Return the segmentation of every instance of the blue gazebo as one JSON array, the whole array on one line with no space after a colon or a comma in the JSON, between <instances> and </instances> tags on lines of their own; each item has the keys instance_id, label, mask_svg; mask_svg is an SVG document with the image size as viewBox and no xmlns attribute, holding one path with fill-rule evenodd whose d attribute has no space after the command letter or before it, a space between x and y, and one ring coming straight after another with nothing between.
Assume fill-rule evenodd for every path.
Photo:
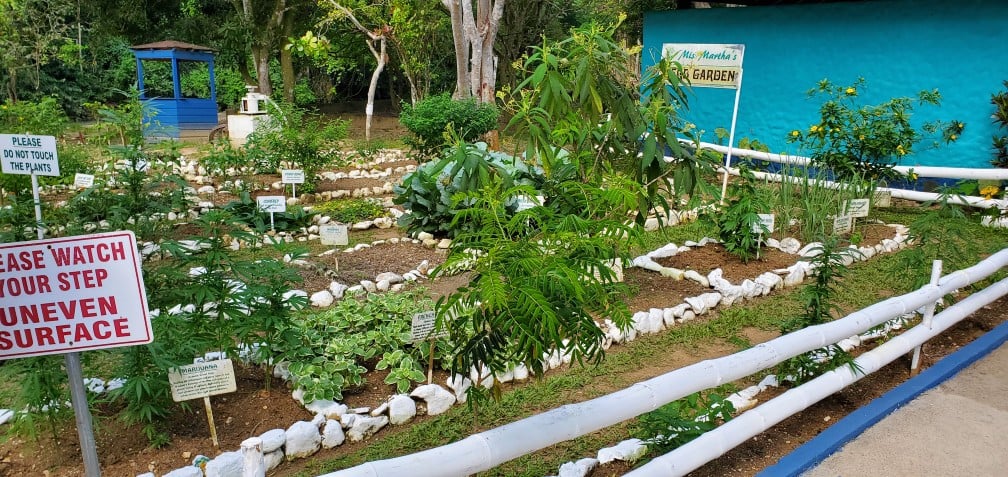
<instances>
[{"instance_id":1,"label":"blue gazebo","mask_svg":"<svg viewBox=\"0 0 1008 477\"><path fill-rule=\"evenodd\" d=\"M218 124L218 111L216 97L213 50L207 47L176 41L162 41L153 43L132 46L137 65L140 98L144 105L145 136L149 139L159 138L206 137ZM170 62L171 68L172 91L159 91L145 87L144 61ZM194 91L183 87L181 79L183 73L193 68L207 68L209 84ZM207 90L210 97L205 97Z\"/></svg>"}]
</instances>

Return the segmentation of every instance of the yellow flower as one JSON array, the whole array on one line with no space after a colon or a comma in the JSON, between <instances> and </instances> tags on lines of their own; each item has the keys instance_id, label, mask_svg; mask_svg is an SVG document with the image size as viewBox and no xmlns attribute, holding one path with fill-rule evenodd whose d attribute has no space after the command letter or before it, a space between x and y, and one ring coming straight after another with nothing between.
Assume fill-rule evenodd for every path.
<instances>
[{"instance_id":1,"label":"yellow flower","mask_svg":"<svg viewBox=\"0 0 1008 477\"><path fill-rule=\"evenodd\" d=\"M901 156L906 154L906 151L902 145L897 145L896 150L897 154Z\"/></svg>"},{"instance_id":2,"label":"yellow flower","mask_svg":"<svg viewBox=\"0 0 1008 477\"><path fill-rule=\"evenodd\" d=\"M910 181L916 181L919 177L917 173L912 170L914 169L910 169L907 174L907 179Z\"/></svg>"},{"instance_id":3,"label":"yellow flower","mask_svg":"<svg viewBox=\"0 0 1008 477\"><path fill-rule=\"evenodd\" d=\"M952 134L951 136L950 134L950 140L953 141L957 140L957 136L956 134Z\"/></svg>"},{"instance_id":4,"label":"yellow flower","mask_svg":"<svg viewBox=\"0 0 1008 477\"><path fill-rule=\"evenodd\" d=\"M998 193L999 189L997 186L992 185L988 185L980 189L980 195L987 199L991 199Z\"/></svg>"},{"instance_id":5,"label":"yellow flower","mask_svg":"<svg viewBox=\"0 0 1008 477\"><path fill-rule=\"evenodd\" d=\"M821 130L820 126L816 125L814 125L810 127L810 132L812 133L816 133Z\"/></svg>"},{"instance_id":6,"label":"yellow flower","mask_svg":"<svg viewBox=\"0 0 1008 477\"><path fill-rule=\"evenodd\" d=\"M849 96L857 95L856 94L856 89L853 87L848 87L847 89L846 87L845 93Z\"/></svg>"},{"instance_id":7,"label":"yellow flower","mask_svg":"<svg viewBox=\"0 0 1008 477\"><path fill-rule=\"evenodd\" d=\"M859 136L859 140L865 140L865 136L862 134L860 135Z\"/></svg>"},{"instance_id":8,"label":"yellow flower","mask_svg":"<svg viewBox=\"0 0 1008 477\"><path fill-rule=\"evenodd\" d=\"M800 136L800 132L798 130L794 130L791 132L791 136L794 137L798 137Z\"/></svg>"}]
</instances>

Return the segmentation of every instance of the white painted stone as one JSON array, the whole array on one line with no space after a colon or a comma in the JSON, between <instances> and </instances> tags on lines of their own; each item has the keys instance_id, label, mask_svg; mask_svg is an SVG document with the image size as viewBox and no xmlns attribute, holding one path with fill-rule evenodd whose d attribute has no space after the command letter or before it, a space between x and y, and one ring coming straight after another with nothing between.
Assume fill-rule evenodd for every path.
<instances>
[{"instance_id":1,"label":"white painted stone","mask_svg":"<svg viewBox=\"0 0 1008 477\"><path fill-rule=\"evenodd\" d=\"M743 412L756 406L757 400L749 398L743 396L738 393L734 393L726 398L727 401L731 402L736 412Z\"/></svg>"},{"instance_id":2,"label":"white painted stone","mask_svg":"<svg viewBox=\"0 0 1008 477\"><path fill-rule=\"evenodd\" d=\"M560 466L558 477L585 477L599 464L599 460L592 458L586 458L573 462L568 462Z\"/></svg>"},{"instance_id":3,"label":"white painted stone","mask_svg":"<svg viewBox=\"0 0 1008 477\"><path fill-rule=\"evenodd\" d=\"M404 394L400 394L392 397L388 404L389 422L394 425L398 425L406 423L415 417L417 412L416 404L410 396Z\"/></svg>"},{"instance_id":4,"label":"white painted stone","mask_svg":"<svg viewBox=\"0 0 1008 477\"><path fill-rule=\"evenodd\" d=\"M224 452L208 462L205 467L204 472L206 477L242 477L243 465L243 457L241 453L236 450L231 452Z\"/></svg>"},{"instance_id":5,"label":"white painted stone","mask_svg":"<svg viewBox=\"0 0 1008 477\"><path fill-rule=\"evenodd\" d=\"M310 302L313 307L326 308L332 305L334 301L335 297L330 291L326 290L322 290L312 294L310 297Z\"/></svg>"},{"instance_id":6,"label":"white painted stone","mask_svg":"<svg viewBox=\"0 0 1008 477\"><path fill-rule=\"evenodd\" d=\"M782 251L789 254L797 254L801 247L800 243L796 238L788 237L781 240L779 244L778 248Z\"/></svg>"},{"instance_id":7,"label":"white painted stone","mask_svg":"<svg viewBox=\"0 0 1008 477\"><path fill-rule=\"evenodd\" d=\"M426 247L431 248L435 248L439 243L440 242L436 239L424 239L423 241L422 239L422 244Z\"/></svg>"},{"instance_id":8,"label":"white painted stone","mask_svg":"<svg viewBox=\"0 0 1008 477\"><path fill-rule=\"evenodd\" d=\"M216 189L211 185L207 185L201 187L197 189L197 193L200 194L212 194L216 193Z\"/></svg>"},{"instance_id":9,"label":"white painted stone","mask_svg":"<svg viewBox=\"0 0 1008 477\"><path fill-rule=\"evenodd\" d=\"M422 231L417 234L416 238L422 241L427 240L433 239L434 237L432 233Z\"/></svg>"},{"instance_id":10,"label":"white painted stone","mask_svg":"<svg viewBox=\"0 0 1008 477\"><path fill-rule=\"evenodd\" d=\"M387 281L391 284L401 283L405 280L402 276L392 272L386 272L378 274L375 278L375 282L383 280Z\"/></svg>"},{"instance_id":11,"label":"white painted stone","mask_svg":"<svg viewBox=\"0 0 1008 477\"><path fill-rule=\"evenodd\" d=\"M662 316L665 328L669 328L675 325L675 315L673 307L667 307L662 310Z\"/></svg>"},{"instance_id":12,"label":"white painted stone","mask_svg":"<svg viewBox=\"0 0 1008 477\"><path fill-rule=\"evenodd\" d=\"M519 364L515 366L513 371L514 379L519 381L523 381L529 378L529 370L525 364Z\"/></svg>"},{"instance_id":13,"label":"white painted stone","mask_svg":"<svg viewBox=\"0 0 1008 477\"><path fill-rule=\"evenodd\" d=\"M720 268L716 268L707 274L706 278L710 286L717 290L730 289L733 285L729 281L723 278L723 270Z\"/></svg>"},{"instance_id":14,"label":"white painted stone","mask_svg":"<svg viewBox=\"0 0 1008 477\"><path fill-rule=\"evenodd\" d=\"M451 243L452 243L451 239L445 238L438 242L436 246L439 249L448 249L451 247Z\"/></svg>"},{"instance_id":15,"label":"white painted stone","mask_svg":"<svg viewBox=\"0 0 1008 477\"><path fill-rule=\"evenodd\" d=\"M698 272L692 270L688 270L683 273L683 278L692 280L696 282L705 287L709 287L710 285L708 279Z\"/></svg>"},{"instance_id":16,"label":"white painted stone","mask_svg":"<svg viewBox=\"0 0 1008 477\"><path fill-rule=\"evenodd\" d=\"M351 229L356 230L365 230L371 228L373 225L373 221L363 221L352 224Z\"/></svg>"},{"instance_id":17,"label":"white painted stone","mask_svg":"<svg viewBox=\"0 0 1008 477\"><path fill-rule=\"evenodd\" d=\"M388 291L390 287L390 285L389 281L385 280L378 280L375 284L375 288L376 290L381 292Z\"/></svg>"},{"instance_id":18,"label":"white painted stone","mask_svg":"<svg viewBox=\"0 0 1008 477\"><path fill-rule=\"evenodd\" d=\"M359 416L354 422L352 426L347 433L347 436L351 442L355 442L360 441L372 435L389 423L389 418L385 416L372 417L370 416Z\"/></svg>"},{"instance_id":19,"label":"white painted stone","mask_svg":"<svg viewBox=\"0 0 1008 477\"><path fill-rule=\"evenodd\" d=\"M768 375L761 380L757 386L762 390L768 387L778 387L779 383L776 375L772 374Z\"/></svg>"},{"instance_id":20,"label":"white painted stone","mask_svg":"<svg viewBox=\"0 0 1008 477\"><path fill-rule=\"evenodd\" d=\"M466 403L466 392L472 384L472 380L463 376L458 374L454 374L447 379L446 383L448 387L454 391L456 398L459 403Z\"/></svg>"},{"instance_id":21,"label":"white painted stone","mask_svg":"<svg viewBox=\"0 0 1008 477\"><path fill-rule=\"evenodd\" d=\"M352 296L364 292L364 289L360 284L349 287L344 294L348 294Z\"/></svg>"},{"instance_id":22,"label":"white painted stone","mask_svg":"<svg viewBox=\"0 0 1008 477\"><path fill-rule=\"evenodd\" d=\"M598 453L598 460L600 464L605 464L617 460L629 462L634 462L645 454L647 449L643 442L639 439L630 439L621 442L612 447L600 449Z\"/></svg>"},{"instance_id":23,"label":"white painted stone","mask_svg":"<svg viewBox=\"0 0 1008 477\"><path fill-rule=\"evenodd\" d=\"M665 258L673 256L678 253L678 246L673 243L669 243L653 251L646 254L646 256L653 259L660 258Z\"/></svg>"},{"instance_id":24,"label":"white painted stone","mask_svg":"<svg viewBox=\"0 0 1008 477\"><path fill-rule=\"evenodd\" d=\"M270 453L282 448L286 441L286 432L282 429L273 429L260 435L259 437L262 441L262 451L265 453Z\"/></svg>"},{"instance_id":25,"label":"white painted stone","mask_svg":"<svg viewBox=\"0 0 1008 477\"><path fill-rule=\"evenodd\" d=\"M394 224L393 219L388 217L381 217L377 218L373 221L374 225L380 229L386 229L391 228Z\"/></svg>"},{"instance_id":26,"label":"white painted stone","mask_svg":"<svg viewBox=\"0 0 1008 477\"><path fill-rule=\"evenodd\" d=\"M360 282L360 286L365 290L370 293L373 293L377 291L376 284L373 282L369 280L363 280Z\"/></svg>"},{"instance_id":27,"label":"white painted stone","mask_svg":"<svg viewBox=\"0 0 1008 477\"><path fill-rule=\"evenodd\" d=\"M660 225L659 220L655 217L649 217L645 220L644 229L646 231L655 231L659 229Z\"/></svg>"},{"instance_id":28,"label":"white painted stone","mask_svg":"<svg viewBox=\"0 0 1008 477\"><path fill-rule=\"evenodd\" d=\"M332 295L334 299L341 299L348 288L347 286L343 284L333 280L330 284L328 289Z\"/></svg>"},{"instance_id":29,"label":"white painted stone","mask_svg":"<svg viewBox=\"0 0 1008 477\"><path fill-rule=\"evenodd\" d=\"M647 325L648 323L647 332L650 333L656 333L664 330L664 310L657 308L651 308L648 312Z\"/></svg>"},{"instance_id":30,"label":"white painted stone","mask_svg":"<svg viewBox=\"0 0 1008 477\"><path fill-rule=\"evenodd\" d=\"M274 469L280 465L284 461L285 455L282 450L278 450L273 452L268 453L264 453L263 460L266 467L267 471Z\"/></svg>"},{"instance_id":31,"label":"white painted stone","mask_svg":"<svg viewBox=\"0 0 1008 477\"><path fill-rule=\"evenodd\" d=\"M317 428L321 428L324 424L327 419L324 414L319 413L314 416L310 422Z\"/></svg>"},{"instance_id":32,"label":"white painted stone","mask_svg":"<svg viewBox=\"0 0 1008 477\"><path fill-rule=\"evenodd\" d=\"M181 467L183 468L176 469L162 475L162 477L204 477L204 473L200 468L193 466Z\"/></svg>"},{"instance_id":33,"label":"white painted stone","mask_svg":"<svg viewBox=\"0 0 1008 477\"><path fill-rule=\"evenodd\" d=\"M863 260L868 260L875 256L876 252L874 248L870 247L860 247L858 250Z\"/></svg>"},{"instance_id":34,"label":"white painted stone","mask_svg":"<svg viewBox=\"0 0 1008 477\"><path fill-rule=\"evenodd\" d=\"M404 284L399 283L401 284L395 284L390 287L390 291L395 292L399 292L403 290L404 288Z\"/></svg>"},{"instance_id":35,"label":"white painted stone","mask_svg":"<svg viewBox=\"0 0 1008 477\"><path fill-rule=\"evenodd\" d=\"M820 255L822 252L822 243L818 242L812 242L807 244L798 251L798 255L804 258L811 258Z\"/></svg>"},{"instance_id":36,"label":"white painted stone","mask_svg":"<svg viewBox=\"0 0 1008 477\"><path fill-rule=\"evenodd\" d=\"M742 290L742 295L749 300L762 294L762 288L756 283L750 279L745 279L740 286Z\"/></svg>"},{"instance_id":37,"label":"white painted stone","mask_svg":"<svg viewBox=\"0 0 1008 477\"><path fill-rule=\"evenodd\" d=\"M792 287L796 286L800 284L804 281L805 277L805 267L796 266L789 269L788 274L784 277L783 282L784 287Z\"/></svg>"},{"instance_id":38,"label":"white painted stone","mask_svg":"<svg viewBox=\"0 0 1008 477\"><path fill-rule=\"evenodd\" d=\"M321 437L318 426L310 422L304 421L298 421L291 425L286 431L286 436L285 453L288 460L310 456L319 450L321 443Z\"/></svg>"},{"instance_id":39,"label":"white painted stone","mask_svg":"<svg viewBox=\"0 0 1008 477\"><path fill-rule=\"evenodd\" d=\"M306 291L297 289L293 289L295 290L290 290L286 292L282 295L284 301L289 300L293 297L298 296L308 298L308 295Z\"/></svg>"},{"instance_id":40,"label":"white painted stone","mask_svg":"<svg viewBox=\"0 0 1008 477\"><path fill-rule=\"evenodd\" d=\"M768 294L772 290L782 285L783 279L778 275L771 272L765 272L756 278L757 283L764 287L765 291L764 295Z\"/></svg>"},{"instance_id":41,"label":"white painted stone","mask_svg":"<svg viewBox=\"0 0 1008 477\"><path fill-rule=\"evenodd\" d=\"M698 296L686 298L685 302L690 305L696 315L702 315L714 307L721 301L722 297L721 293L705 293Z\"/></svg>"},{"instance_id":42,"label":"white painted stone","mask_svg":"<svg viewBox=\"0 0 1008 477\"><path fill-rule=\"evenodd\" d=\"M438 415L448 410L456 401L455 395L440 386L436 384L430 384L428 385L422 385L413 390L410 396L419 398L425 401L428 415Z\"/></svg>"},{"instance_id":43,"label":"white painted stone","mask_svg":"<svg viewBox=\"0 0 1008 477\"><path fill-rule=\"evenodd\" d=\"M431 269L431 268L430 264L428 260L423 260L416 268L416 270L425 275L429 273Z\"/></svg>"},{"instance_id":44,"label":"white painted stone","mask_svg":"<svg viewBox=\"0 0 1008 477\"><path fill-rule=\"evenodd\" d=\"M681 317L679 321L683 322L687 322L693 320L696 316L694 311L692 309L688 309L683 312L683 316Z\"/></svg>"},{"instance_id":45,"label":"white painted stone","mask_svg":"<svg viewBox=\"0 0 1008 477\"><path fill-rule=\"evenodd\" d=\"M333 448L339 446L345 441L346 437L341 424L338 420L328 419L323 427L322 436L321 447L327 449Z\"/></svg>"}]
</instances>

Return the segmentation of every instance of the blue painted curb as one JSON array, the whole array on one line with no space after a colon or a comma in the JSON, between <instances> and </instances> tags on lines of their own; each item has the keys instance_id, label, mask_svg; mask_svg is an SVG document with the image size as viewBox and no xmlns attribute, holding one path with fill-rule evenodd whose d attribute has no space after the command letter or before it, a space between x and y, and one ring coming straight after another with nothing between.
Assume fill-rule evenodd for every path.
<instances>
[{"instance_id":1,"label":"blue painted curb","mask_svg":"<svg viewBox=\"0 0 1008 477\"><path fill-rule=\"evenodd\" d=\"M1008 340L1008 322L1005 322L964 347L944 358L939 362L880 397L846 416L814 438L785 456L775 465L766 468L756 477L786 477L797 476L815 466L867 429L924 392L951 378L959 372L998 348Z\"/></svg>"}]
</instances>

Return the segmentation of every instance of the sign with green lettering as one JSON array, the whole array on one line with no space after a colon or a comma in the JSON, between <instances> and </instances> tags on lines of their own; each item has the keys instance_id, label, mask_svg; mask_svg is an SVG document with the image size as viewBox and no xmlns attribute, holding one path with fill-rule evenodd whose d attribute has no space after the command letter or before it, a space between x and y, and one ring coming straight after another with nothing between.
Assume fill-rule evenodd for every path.
<instances>
[{"instance_id":1,"label":"sign with green lettering","mask_svg":"<svg viewBox=\"0 0 1008 477\"><path fill-rule=\"evenodd\" d=\"M694 87L707 87L737 89L740 84L744 45L720 44L688 44L666 43L662 49L662 56L670 58L684 66L680 76Z\"/></svg>"}]
</instances>

